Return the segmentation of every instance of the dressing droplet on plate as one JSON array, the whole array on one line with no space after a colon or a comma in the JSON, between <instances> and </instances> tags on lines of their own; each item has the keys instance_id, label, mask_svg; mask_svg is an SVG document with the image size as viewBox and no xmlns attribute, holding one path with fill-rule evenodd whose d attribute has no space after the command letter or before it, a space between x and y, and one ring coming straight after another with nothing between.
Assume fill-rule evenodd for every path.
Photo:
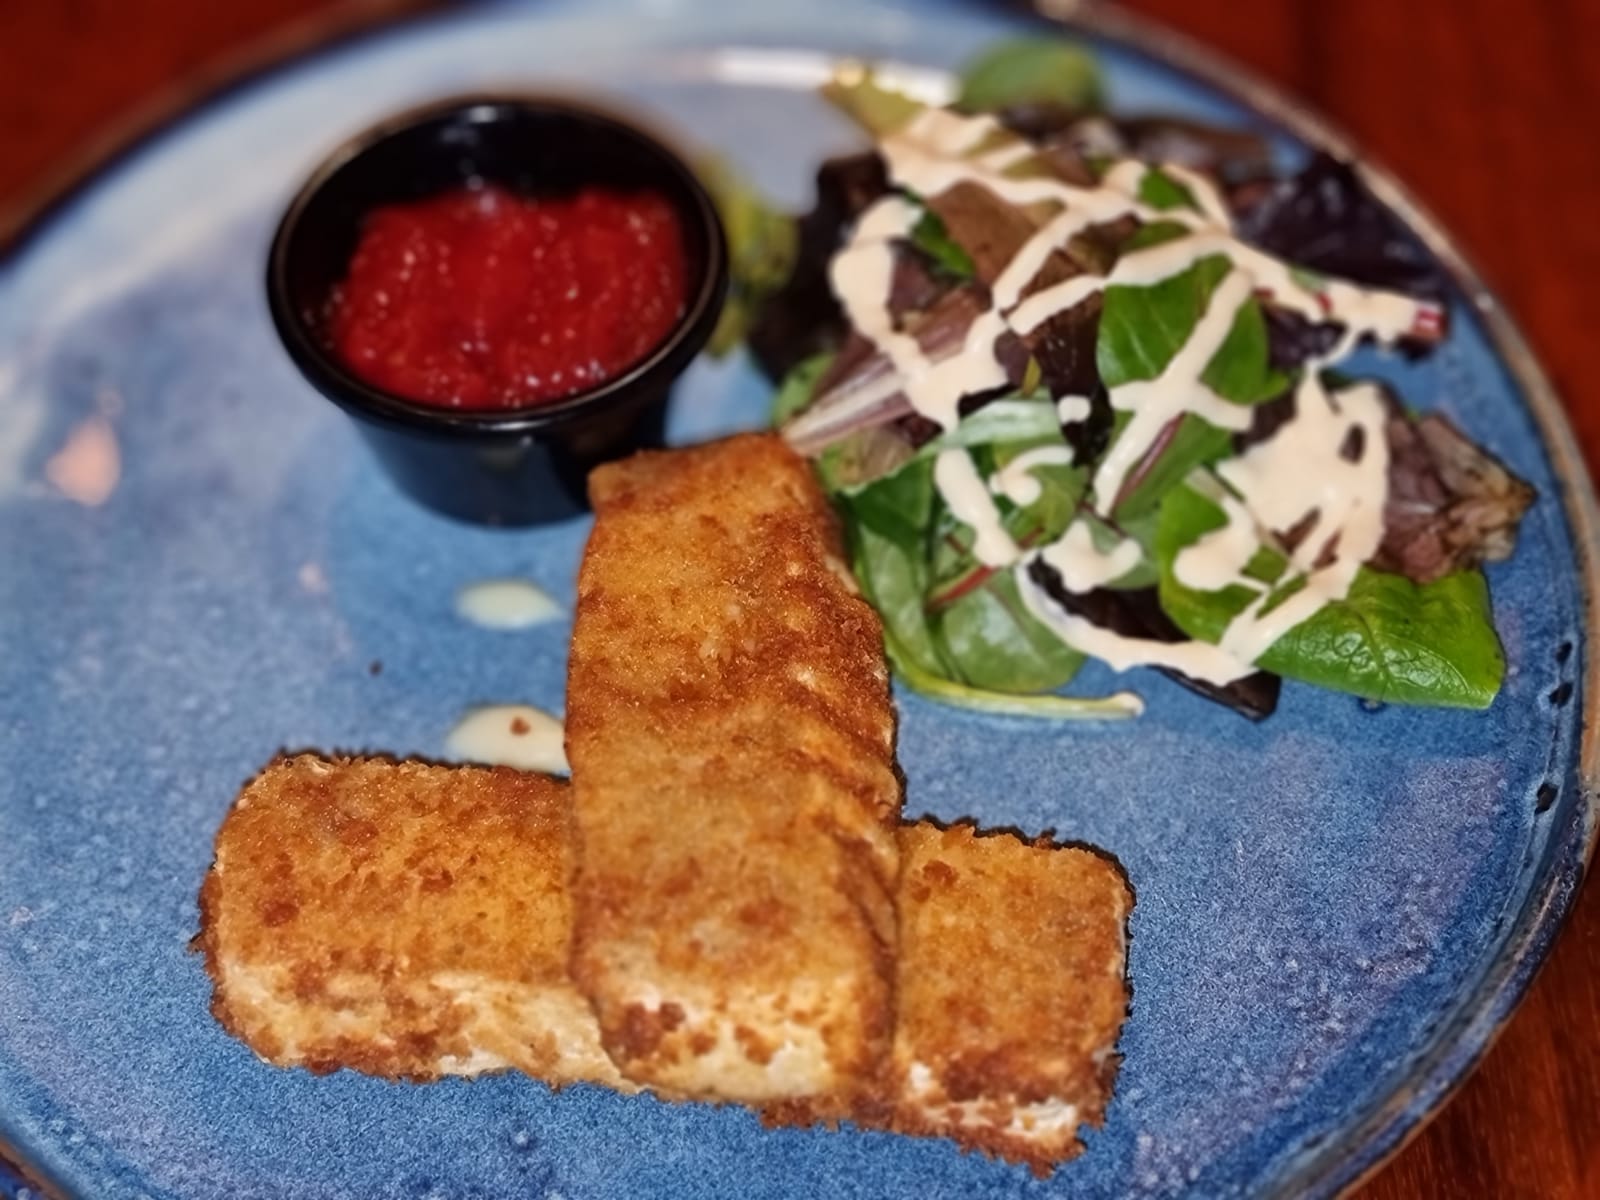
<instances>
[{"instance_id":1,"label":"dressing droplet on plate","mask_svg":"<svg viewBox=\"0 0 1600 1200\"><path fill-rule=\"evenodd\" d=\"M509 704L486 706L471 710L452 729L446 741L446 754L457 760L488 765L502 765L524 770L566 775L570 771L564 751L564 728L561 720L533 706Z\"/></svg>"},{"instance_id":2,"label":"dressing droplet on plate","mask_svg":"<svg viewBox=\"0 0 1600 1200\"><path fill-rule=\"evenodd\" d=\"M553 620L562 615L562 609L552 597L531 582L513 578L486 579L463 587L456 596L456 612L464 618L486 629L503 630L522 629Z\"/></svg>"}]
</instances>

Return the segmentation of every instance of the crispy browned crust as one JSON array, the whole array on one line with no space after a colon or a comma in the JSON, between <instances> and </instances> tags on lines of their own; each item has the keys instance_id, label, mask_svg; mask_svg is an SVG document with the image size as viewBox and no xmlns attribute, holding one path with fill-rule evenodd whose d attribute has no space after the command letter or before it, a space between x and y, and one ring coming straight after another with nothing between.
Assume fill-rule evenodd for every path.
<instances>
[{"instance_id":1,"label":"crispy browned crust","mask_svg":"<svg viewBox=\"0 0 1600 1200\"><path fill-rule=\"evenodd\" d=\"M969 823L943 829L924 823L902 828L901 845L905 872L898 897L901 941L897 1021L893 1059L896 1100L894 1127L902 1132L951 1136L965 1146L1027 1164L1040 1174L1082 1150L1074 1131L1019 1136L1003 1128L1019 1106L1051 1102L1072 1104L1080 1122L1099 1127L1120 1060L1113 1050L1127 1012L1126 927L1133 896L1119 867L1092 851L997 833L978 835ZM946 1105L980 1102L987 1128L961 1124ZM913 1063L930 1071L933 1091L919 1100L911 1078Z\"/></svg>"},{"instance_id":2,"label":"crispy browned crust","mask_svg":"<svg viewBox=\"0 0 1600 1200\"><path fill-rule=\"evenodd\" d=\"M837 1091L873 1074L891 1033L898 782L892 759L894 721L877 615L857 595L842 561L836 522L807 465L775 437L748 435L686 450L642 455L598 469L589 483L597 519L582 566L569 670L567 736L579 839L573 974L600 1016L603 1042L626 1076L675 1093L752 1102Z\"/></svg>"},{"instance_id":3,"label":"crispy browned crust","mask_svg":"<svg viewBox=\"0 0 1600 1200\"><path fill-rule=\"evenodd\" d=\"M276 760L244 788L217 835L215 861L201 888L199 948L214 984L213 1012L222 1025L271 1063L325 1072L341 1068L418 1080L513 1066L557 1084L585 1079L622 1084L598 1045L591 1014L565 972L570 932L568 801L560 781L500 768L454 768L379 760L323 760L310 755Z\"/></svg>"},{"instance_id":4,"label":"crispy browned crust","mask_svg":"<svg viewBox=\"0 0 1600 1200\"><path fill-rule=\"evenodd\" d=\"M200 948L215 985L213 1011L223 1026L275 1064L429 1080L487 1054L556 1085L581 1079L629 1087L604 1056L594 1016L567 978L569 794L558 781L511 771L304 757L274 761L243 793L218 834L216 863L202 885ZM1045 1101L1073 1104L1081 1121L1099 1125L1119 1061L1111 1051L1127 1009L1124 932L1131 896L1118 867L1093 852L924 822L900 828L898 1018L891 1057L847 1094L792 1098L763 1106L768 1124L854 1123L913 1135L951 1137L963 1148L1026 1164L1041 1175L1080 1150L1075 1127L1028 1135L1005 1128L1020 1107ZM523 1003L475 1005L463 978L494 981ZM772 1048L757 1029L739 1031L741 1050L757 1060ZM928 1077L918 1095L911 1064L921 1064ZM642 1039L670 1036L645 1027L627 1033Z\"/></svg>"},{"instance_id":5,"label":"crispy browned crust","mask_svg":"<svg viewBox=\"0 0 1600 1200\"><path fill-rule=\"evenodd\" d=\"M979 834L965 822L945 828L924 821L901 828L902 874L898 894L900 945L897 974L897 1019L891 1063L878 1096L860 1098L844 1109L801 1104L769 1107L763 1115L770 1124L851 1121L913 1135L951 1137L964 1148L1027 1165L1041 1176L1082 1150L1074 1127L1021 1133L1006 1128L1021 1107L1046 1103L1072 1104L1083 1124L1100 1125L1120 1060L1113 1050L1128 1008L1125 930L1133 897L1118 866L1094 852L1001 833Z\"/></svg>"}]
</instances>

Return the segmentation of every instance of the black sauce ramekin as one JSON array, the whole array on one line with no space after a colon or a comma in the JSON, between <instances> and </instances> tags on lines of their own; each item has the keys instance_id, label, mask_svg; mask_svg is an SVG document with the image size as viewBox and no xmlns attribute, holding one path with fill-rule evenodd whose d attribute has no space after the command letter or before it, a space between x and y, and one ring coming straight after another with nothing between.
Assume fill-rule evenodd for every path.
<instances>
[{"instance_id":1,"label":"black sauce ramekin","mask_svg":"<svg viewBox=\"0 0 1600 1200\"><path fill-rule=\"evenodd\" d=\"M724 234L712 200L686 164L655 137L616 115L560 98L468 95L397 115L345 143L314 171L281 220L268 257L267 290L271 315L286 349L308 381L352 418L395 485L420 503L457 519L486 524L527 525L569 517L585 510L585 478L594 465L661 442L668 393L713 331L727 289L728 271ZM685 312L667 336L640 362L595 387L557 401L507 409L463 410L422 404L375 386L355 375L334 352L324 329L332 290L345 276L367 213L384 204L417 200L455 187L495 183L523 195L561 195L589 185L657 191L671 203L679 219L689 271Z\"/></svg>"}]
</instances>

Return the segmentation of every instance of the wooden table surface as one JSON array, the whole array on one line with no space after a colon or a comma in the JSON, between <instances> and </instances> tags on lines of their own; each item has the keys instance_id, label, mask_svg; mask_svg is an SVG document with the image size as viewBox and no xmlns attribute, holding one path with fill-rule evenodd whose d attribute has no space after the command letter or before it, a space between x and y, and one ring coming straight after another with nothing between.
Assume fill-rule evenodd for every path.
<instances>
[{"instance_id":1,"label":"wooden table surface","mask_svg":"<svg viewBox=\"0 0 1600 1200\"><path fill-rule=\"evenodd\" d=\"M1600 110L1600 3L1564 0L1512 6L1500 0L1450 0L1405 4L1392 0L1250 0L1200 5L1187 0L1130 0L1130 7L1147 11L1275 80L1332 118L1409 183L1464 243L1540 352L1572 415L1590 464L1600 473L1600 370L1584 359L1600 342L1590 296L1600 285L1600 159L1590 121ZM223 79L252 48L280 49L404 6L391 0L78 0L53 4L0 0L0 231L6 214L137 120L138 109L172 98L174 85ZM1600 889L1589 887L1517 1016L1455 1100L1361 1193L1365 1200L1447 1197L1582 1200L1600 1196Z\"/></svg>"}]
</instances>

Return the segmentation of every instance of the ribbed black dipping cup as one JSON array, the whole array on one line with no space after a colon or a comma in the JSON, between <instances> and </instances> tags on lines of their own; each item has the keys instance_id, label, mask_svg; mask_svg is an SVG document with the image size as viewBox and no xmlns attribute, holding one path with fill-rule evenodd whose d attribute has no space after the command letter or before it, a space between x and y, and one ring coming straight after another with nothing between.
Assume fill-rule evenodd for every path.
<instances>
[{"instance_id":1,"label":"ribbed black dipping cup","mask_svg":"<svg viewBox=\"0 0 1600 1200\"><path fill-rule=\"evenodd\" d=\"M584 511L586 475L596 464L660 442L669 390L712 333L727 288L727 257L723 232L712 201L686 165L655 138L616 117L565 100L466 96L396 116L345 144L315 171L282 218L270 252L266 286L273 320L291 357L311 384L349 414L398 488L424 505L455 518L486 524L525 525L560 519ZM415 200L480 181L527 195L560 195L587 186L655 190L673 204L680 222L688 271L687 303L681 319L648 356L616 377L566 399L519 408L472 411L429 406L366 383L341 362L324 330L333 288L345 278L367 214L382 205Z\"/></svg>"}]
</instances>

